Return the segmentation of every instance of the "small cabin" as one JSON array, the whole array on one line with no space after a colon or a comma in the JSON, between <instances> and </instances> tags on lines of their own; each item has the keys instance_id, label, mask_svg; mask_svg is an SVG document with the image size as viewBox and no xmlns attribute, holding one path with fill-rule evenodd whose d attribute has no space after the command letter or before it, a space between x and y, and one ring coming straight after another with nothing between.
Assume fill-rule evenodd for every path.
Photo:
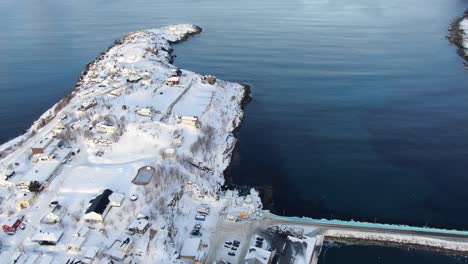
<instances>
[{"instance_id":1,"label":"small cabin","mask_svg":"<svg viewBox=\"0 0 468 264\"><path fill-rule=\"evenodd\" d=\"M166 81L166 85L173 86L175 85L179 85L180 83L180 77L178 76L170 76Z\"/></svg>"},{"instance_id":2,"label":"small cabin","mask_svg":"<svg viewBox=\"0 0 468 264\"><path fill-rule=\"evenodd\" d=\"M197 116L178 116L178 121L182 124L183 124L195 127L197 128L200 127L201 124Z\"/></svg>"},{"instance_id":3,"label":"small cabin","mask_svg":"<svg viewBox=\"0 0 468 264\"><path fill-rule=\"evenodd\" d=\"M136 109L136 114L140 115L141 116L149 117L152 116L152 111L150 109L146 108L141 108L137 110Z\"/></svg>"},{"instance_id":4,"label":"small cabin","mask_svg":"<svg viewBox=\"0 0 468 264\"><path fill-rule=\"evenodd\" d=\"M162 157L165 158L174 158L176 155L176 150L173 148L166 148L162 150Z\"/></svg>"}]
</instances>

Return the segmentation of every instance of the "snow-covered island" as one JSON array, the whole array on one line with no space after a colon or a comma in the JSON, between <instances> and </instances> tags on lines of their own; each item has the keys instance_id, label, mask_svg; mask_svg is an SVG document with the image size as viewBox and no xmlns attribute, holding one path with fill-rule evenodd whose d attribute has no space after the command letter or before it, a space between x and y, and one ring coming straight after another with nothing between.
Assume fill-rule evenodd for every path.
<instances>
[{"instance_id":1,"label":"snow-covered island","mask_svg":"<svg viewBox=\"0 0 468 264\"><path fill-rule=\"evenodd\" d=\"M450 42L458 47L458 54L465 59L466 62L464 62L466 68L468 69L468 10L466 10L462 16L455 19L452 23L449 28L449 33L448 38Z\"/></svg>"},{"instance_id":2,"label":"snow-covered island","mask_svg":"<svg viewBox=\"0 0 468 264\"><path fill-rule=\"evenodd\" d=\"M86 68L72 93L41 116L25 134L1 146L1 188L0 221L4 232L0 233L1 251L0 259L17 263L41 261L45 263L65 263L73 260L88 263L130 262L135 263L184 263L184 259L200 259L210 248L209 234L218 220L217 215L234 201L238 201L237 213L252 214L262 205L255 193L242 203L233 191L220 198L219 190L224 183L223 171L228 167L236 140L233 133L243 118L242 103L249 93L244 85L220 80L213 76L203 76L190 71L179 69L172 65L171 45L201 32L201 28L193 25L175 25L162 28L134 32L119 40ZM203 227L195 224L203 220ZM183 246L187 247L184 252L179 252ZM188 238L190 243L183 245Z\"/></svg>"}]
</instances>

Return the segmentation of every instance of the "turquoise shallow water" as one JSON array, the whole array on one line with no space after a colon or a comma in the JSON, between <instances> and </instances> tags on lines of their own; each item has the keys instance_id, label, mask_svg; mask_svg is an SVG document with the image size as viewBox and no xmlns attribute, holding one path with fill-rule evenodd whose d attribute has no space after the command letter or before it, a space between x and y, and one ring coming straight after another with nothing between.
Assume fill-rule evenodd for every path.
<instances>
[{"instance_id":1,"label":"turquoise shallow water","mask_svg":"<svg viewBox=\"0 0 468 264\"><path fill-rule=\"evenodd\" d=\"M4 141L24 130L42 113L70 91L84 66L119 38L131 31L177 23L195 23L204 28L204 33L176 47L176 65L199 72L214 74L223 79L252 84L253 101L246 108L246 116L239 133L239 152L229 175L230 182L243 186L270 187L273 191L272 210L279 214L384 222L450 228L467 229L468 185L468 77L455 50L445 39L449 22L468 7L466 0L417 0L403 1L363 0L265 1L175 0L170 2L142 0L129 1L53 0L0 1L0 87L0 141ZM365 260L360 263L375 263Z\"/></svg>"}]
</instances>

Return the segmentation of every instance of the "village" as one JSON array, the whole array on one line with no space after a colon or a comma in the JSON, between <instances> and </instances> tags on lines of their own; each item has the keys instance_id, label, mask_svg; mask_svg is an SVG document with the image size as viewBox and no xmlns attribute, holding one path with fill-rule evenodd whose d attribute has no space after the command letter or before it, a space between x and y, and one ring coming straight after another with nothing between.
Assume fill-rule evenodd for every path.
<instances>
[{"instance_id":1,"label":"village","mask_svg":"<svg viewBox=\"0 0 468 264\"><path fill-rule=\"evenodd\" d=\"M223 174L229 163L236 140L233 133L243 117L242 102L248 95L244 86L219 80L211 75L201 75L172 66L171 43L176 43L200 32L201 28L191 25L177 25L159 29L135 32L128 35L87 66L74 90L71 94L40 117L26 134L1 146L0 175L0 222L3 231L0 235L0 258L3 263L65 263L69 264L88 263L271 263L273 256L272 247L260 234L264 213L258 194L253 189L249 195L240 196L236 191L219 191L224 182Z\"/></svg>"}]
</instances>

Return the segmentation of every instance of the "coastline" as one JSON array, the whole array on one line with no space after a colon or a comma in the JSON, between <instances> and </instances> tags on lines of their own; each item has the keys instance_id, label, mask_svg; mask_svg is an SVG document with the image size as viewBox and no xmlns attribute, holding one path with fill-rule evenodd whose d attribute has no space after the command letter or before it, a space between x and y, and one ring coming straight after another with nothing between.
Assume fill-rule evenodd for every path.
<instances>
[{"instance_id":1,"label":"coastline","mask_svg":"<svg viewBox=\"0 0 468 264\"><path fill-rule=\"evenodd\" d=\"M465 20L468 26L468 8L462 16L455 18L451 23L448 29L449 33L447 37L450 43L451 43L457 47L457 54L465 60L463 63L468 70L468 40L467 42L468 37L468 33L467 29L463 30L461 23Z\"/></svg>"}]
</instances>

